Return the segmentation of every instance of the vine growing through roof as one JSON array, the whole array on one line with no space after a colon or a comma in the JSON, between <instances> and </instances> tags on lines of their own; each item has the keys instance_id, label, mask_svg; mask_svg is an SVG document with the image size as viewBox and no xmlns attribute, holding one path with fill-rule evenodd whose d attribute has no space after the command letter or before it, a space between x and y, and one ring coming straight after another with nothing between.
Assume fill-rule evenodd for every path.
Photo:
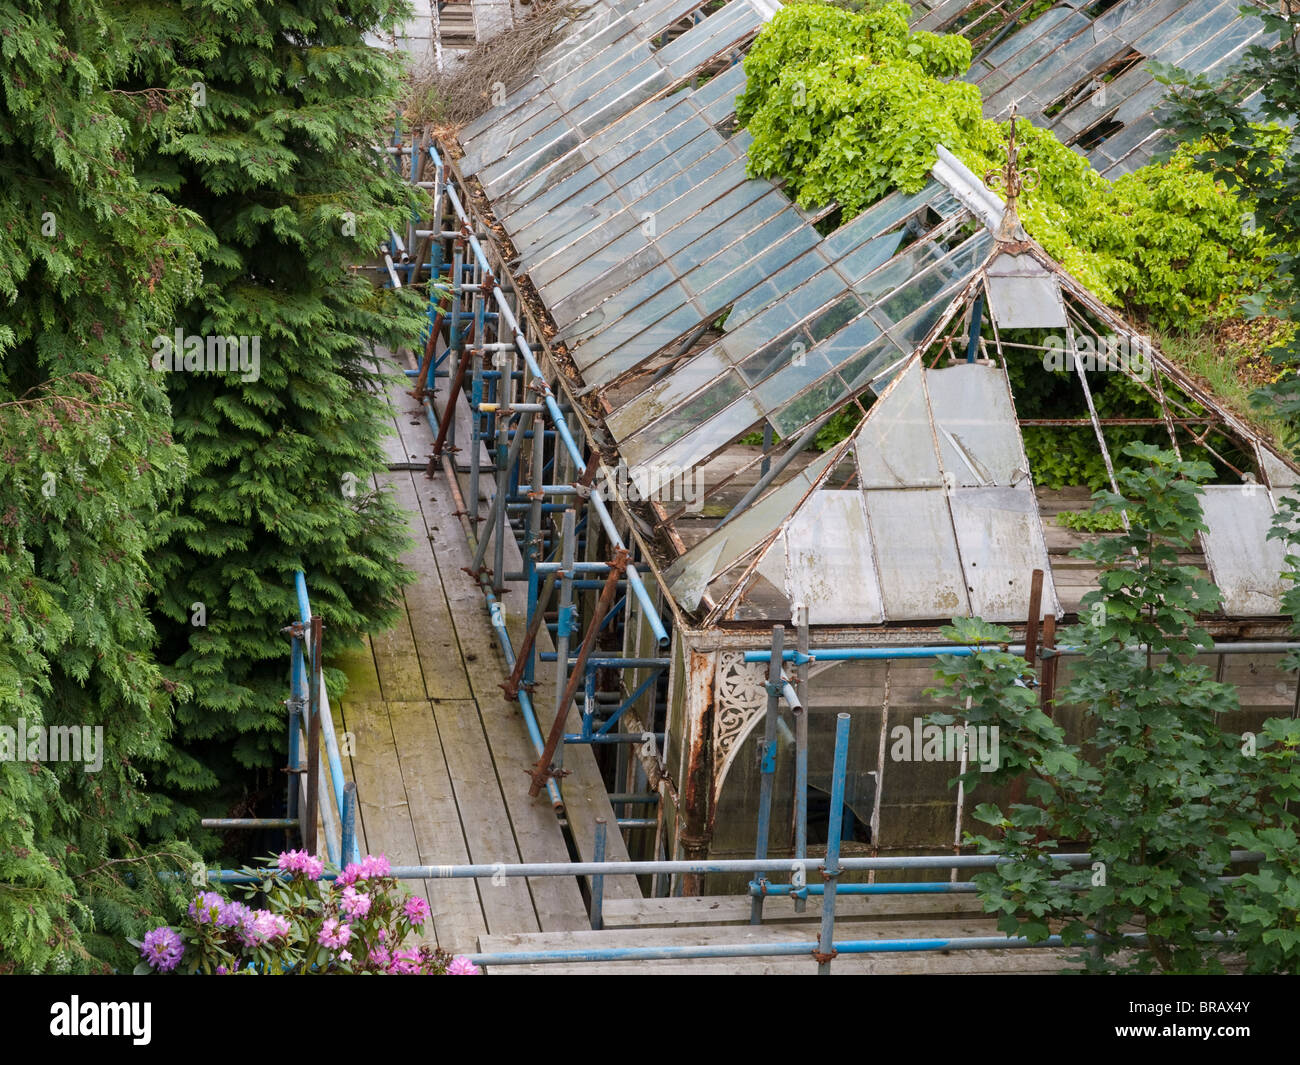
<instances>
[{"instance_id":1,"label":"vine growing through roof","mask_svg":"<svg viewBox=\"0 0 1300 1065\"><path fill-rule=\"evenodd\" d=\"M970 43L962 36L910 31L908 4L892 0L857 12L819 3L795 3L782 8L765 28L744 60L748 83L737 101L738 118L754 138L749 150L750 176L783 179L800 206L818 207L837 202L844 222L891 191L916 192L925 186L941 143L979 175L1001 164L1008 124L985 117L979 87L959 79L971 65ZM1062 266L1104 301L1156 327L1186 326L1237 315L1244 297L1259 288L1270 272L1275 239L1248 224L1255 204L1195 167L1193 145L1180 148L1166 161L1150 164L1110 182L1051 132L1020 119L1018 128L1023 164L1040 172L1041 184L1021 197L1020 214L1026 229Z\"/></svg>"}]
</instances>

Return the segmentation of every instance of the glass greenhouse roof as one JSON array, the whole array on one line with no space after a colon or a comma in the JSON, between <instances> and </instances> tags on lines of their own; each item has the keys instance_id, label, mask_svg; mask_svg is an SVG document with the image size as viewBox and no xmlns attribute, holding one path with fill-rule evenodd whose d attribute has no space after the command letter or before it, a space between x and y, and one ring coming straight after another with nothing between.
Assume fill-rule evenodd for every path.
<instances>
[{"instance_id":1,"label":"glass greenhouse roof","mask_svg":"<svg viewBox=\"0 0 1300 1065\"><path fill-rule=\"evenodd\" d=\"M1067 309L1054 263L994 239L1005 205L943 147L923 189L891 193L825 237L775 183L746 177L748 135L735 127L734 102L746 81L738 59L776 5L765 0L736 0L702 9L698 0L596 0L581 19L565 26L535 74L462 132L462 171L477 176L555 328L623 463L641 470L686 471L714 463L736 440L764 427L783 442L797 441L854 398L866 395L866 417L839 447L761 483L721 521L683 537L670 529L678 556L664 576L679 605L715 621L789 618L795 605L808 606L813 624L913 622L973 613L998 622L1024 619L1032 570L1045 571L1044 607L1060 612L1042 526L1005 368L989 360L926 367L920 357L983 294L992 320L1006 329L1064 327ZM994 115L1011 104L1114 174L1145 163L1160 133L1149 113L1160 95L1143 62L1146 57L1212 71L1260 39L1253 22L1236 18L1236 0L1140 0L1056 5L1024 25L991 26L985 7L964 1L914 6L916 28L966 32L978 45L971 73ZM1205 558L1224 577L1230 606L1273 614L1277 589L1254 589L1246 572L1277 546L1256 536L1274 506L1267 492L1243 522L1208 494ZM1290 467L1261 450L1271 486Z\"/></svg>"}]
</instances>

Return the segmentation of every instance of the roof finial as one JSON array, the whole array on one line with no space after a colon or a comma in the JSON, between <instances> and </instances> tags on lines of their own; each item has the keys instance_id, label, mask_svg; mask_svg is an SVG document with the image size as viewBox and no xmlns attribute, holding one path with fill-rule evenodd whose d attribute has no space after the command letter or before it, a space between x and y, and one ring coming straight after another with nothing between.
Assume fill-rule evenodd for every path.
<instances>
[{"instance_id":1,"label":"roof finial","mask_svg":"<svg viewBox=\"0 0 1300 1065\"><path fill-rule=\"evenodd\" d=\"M988 171L984 178L986 186L995 190L1001 190L1005 196L1005 210L996 235L996 241L1013 243L1027 240L1028 236L1021 224L1018 213L1017 200L1022 191L1035 189L1041 180L1037 168L1021 168L1018 164L1019 146L1016 140L1016 104L1011 105L1009 138L1003 149L1007 157L1007 163L1002 167Z\"/></svg>"}]
</instances>

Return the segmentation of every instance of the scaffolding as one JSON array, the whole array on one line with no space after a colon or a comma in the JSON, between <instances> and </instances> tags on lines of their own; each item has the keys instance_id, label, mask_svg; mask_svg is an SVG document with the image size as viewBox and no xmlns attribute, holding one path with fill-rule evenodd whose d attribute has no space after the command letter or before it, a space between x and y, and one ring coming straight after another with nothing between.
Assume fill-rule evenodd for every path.
<instances>
[{"instance_id":1,"label":"scaffolding","mask_svg":"<svg viewBox=\"0 0 1300 1065\"><path fill-rule=\"evenodd\" d=\"M1008 625L1029 677L1050 706L1072 649L1056 645L1056 624L1076 612L1088 577L1071 573L1045 531L1023 440L1023 429L1090 430L1116 487L1108 430L1138 425L1166 432L1172 448L1201 450L1241 481L1206 487L1206 527L1193 558L1226 592L1223 614L1207 620L1218 677L1296 649L1280 609L1283 544L1266 537L1279 494L1296 486L1295 465L1053 262L1018 226L1015 132L1004 171L981 180L943 147L922 190L891 193L850 221L796 207L775 184L746 177L747 134L734 123L745 48L776 8L764 0L596 2L563 28L536 72L451 143L397 133L385 154L432 202L382 249L381 283L428 289L427 325L408 377L435 441L423 469L451 492L503 664L502 697L517 704L536 758L525 786L564 816L564 747L582 743L598 749L634 862L409 868L402 877L592 876L592 928L600 928L602 876L636 873L654 896L700 894L707 880L748 897L757 924L767 897L824 898L818 942L690 953L600 952L600 960L813 953L824 969L834 952L1026 946L1012 942L834 943L834 894L968 893L957 872L982 864L962 852L963 798L886 771L885 734L931 658L979 650L942 643L937 629L950 617L976 615ZM988 91L1000 71L1032 97L1029 115L1079 127L1062 134L1111 174L1140 165L1160 141L1149 115L1153 82L1144 64L1115 63L1116 48L1178 61L1255 41L1226 22L1227 3L1132 1L1107 12L1060 4L1029 19L1026 5L939 4L917 14L917 28L960 30L982 49L970 77ZM1083 409L1076 420L1018 416L1009 360L1046 357L1021 331L1056 330ZM1156 417L1106 417L1097 411L1083 354L1112 352L1116 339L1142 353L1146 367L1109 363L1153 400ZM1100 63L1109 105L1099 116L1060 71L1080 57ZM861 418L841 443L814 455L809 446L832 416L849 408ZM1300 699L1294 677L1267 701L1295 717ZM554 958L478 956L489 964L597 959L560 952ZM340 824L348 795L328 765ZM540 677L554 681L555 703L535 698ZM291 768L302 744L291 724Z\"/></svg>"}]
</instances>

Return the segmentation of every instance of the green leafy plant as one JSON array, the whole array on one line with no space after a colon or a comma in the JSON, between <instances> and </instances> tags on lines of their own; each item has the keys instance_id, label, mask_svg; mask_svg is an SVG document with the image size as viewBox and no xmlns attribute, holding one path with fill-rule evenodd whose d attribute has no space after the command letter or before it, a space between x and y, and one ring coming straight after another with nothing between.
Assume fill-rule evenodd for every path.
<instances>
[{"instance_id":1,"label":"green leafy plant","mask_svg":"<svg viewBox=\"0 0 1300 1065\"><path fill-rule=\"evenodd\" d=\"M861 13L823 4L796 3L782 7L764 29L745 59L747 87L737 100L737 115L753 137L748 162L751 175L785 180L795 200L807 208L838 202L845 222L890 191L916 192L924 187L941 143L979 175L1003 164L1009 125L984 118L978 87L958 79L970 64L970 45L962 36L910 32L906 3L888 2ZM1219 178L1195 168L1195 150L1190 146L1165 163L1149 165L1110 183L1052 133L1018 121L1021 167L1037 170L1039 185L1021 195L1020 213L1026 229L1081 282L1103 300L1165 325L1235 312L1243 295L1253 291L1271 270L1272 237L1242 224L1253 208L1251 197L1231 194Z\"/></svg>"},{"instance_id":2,"label":"green leafy plant","mask_svg":"<svg viewBox=\"0 0 1300 1065\"><path fill-rule=\"evenodd\" d=\"M1066 945L1090 947L1080 958L1090 971L1217 972L1229 956L1243 957L1250 972L1300 972L1295 865L1297 816L1285 806L1300 787L1300 723L1273 720L1256 736L1235 736L1221 729L1219 718L1239 710L1235 691L1194 659L1212 641L1196 617L1217 607L1220 595L1198 570L1177 562L1202 527L1198 482L1211 472L1205 464L1178 460L1172 453L1135 442L1124 450L1138 464L1118 471L1121 493L1097 492L1096 511L1127 510L1131 529L1086 545L1075 553L1100 567L1099 588L1083 598L1082 623L1061 632L1059 643L1077 649L1068 683L1056 695L1057 716L1074 715L1086 744L1068 743L1061 723L1048 718L1024 680L1025 661L1000 650L939 658L937 690L970 724L998 727L1003 761L994 773L969 772L960 779L977 792L1024 777L1026 801L980 802L974 814L993 834L968 836L966 841L1007 861L975 877L986 911L998 914L1001 930L1039 943L1057 933ZM946 634L955 641L995 645L1008 639L1006 630L977 620L956 620ZM1265 862L1234 880L1233 847L1264 851ZM1050 856L1067 845L1079 845L1092 856L1082 869ZM933 720L950 724L955 713L940 713Z\"/></svg>"},{"instance_id":3,"label":"green leafy plant","mask_svg":"<svg viewBox=\"0 0 1300 1065\"><path fill-rule=\"evenodd\" d=\"M1123 528L1122 516L1117 511L1099 511L1091 510L1086 512L1064 511L1057 514L1056 521L1061 526L1075 531L1088 532L1115 531Z\"/></svg>"},{"instance_id":4,"label":"green leafy plant","mask_svg":"<svg viewBox=\"0 0 1300 1065\"><path fill-rule=\"evenodd\" d=\"M1153 64L1156 77L1172 88L1158 116L1162 126L1173 130L1195 157L1195 165L1251 206L1248 224L1270 237L1272 252L1270 268L1247 303L1252 315L1275 315L1293 323L1300 321L1300 272L1297 268L1300 237L1300 145L1295 132L1300 114L1300 18L1295 13L1245 5L1239 9L1243 18L1259 19L1266 34L1262 42L1251 45L1227 71L1214 76L1190 74L1167 65ZM1300 417L1300 381L1294 372L1300 363L1300 335L1293 328L1277 335L1269 353L1286 371L1260 388L1254 397L1259 406L1294 427Z\"/></svg>"}]
</instances>

